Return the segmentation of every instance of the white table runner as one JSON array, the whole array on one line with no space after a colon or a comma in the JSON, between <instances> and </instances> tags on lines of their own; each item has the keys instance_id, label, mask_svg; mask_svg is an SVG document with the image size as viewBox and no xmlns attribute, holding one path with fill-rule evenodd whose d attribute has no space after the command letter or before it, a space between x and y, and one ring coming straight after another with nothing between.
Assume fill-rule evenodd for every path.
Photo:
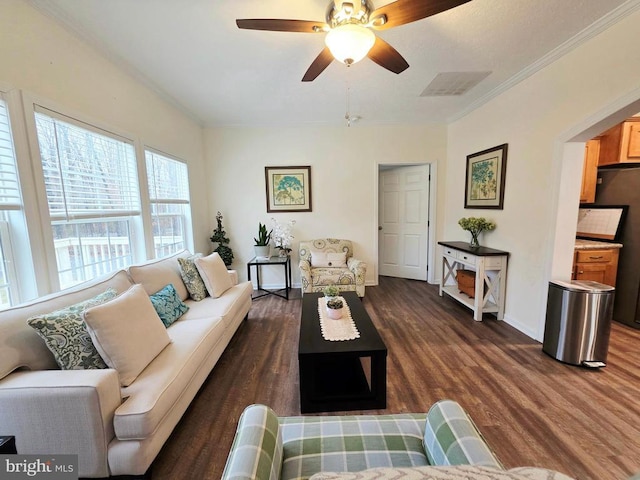
<instances>
[{"instance_id":1,"label":"white table runner","mask_svg":"<svg viewBox=\"0 0 640 480\"><path fill-rule=\"evenodd\" d=\"M320 297L318 300L318 310L322 335L325 340L332 341L341 341L352 340L360 337L360 334L352 318L350 310L346 301L343 297L339 297L343 302L343 313L342 318L335 320L330 318L327 313L326 301L326 297Z\"/></svg>"}]
</instances>

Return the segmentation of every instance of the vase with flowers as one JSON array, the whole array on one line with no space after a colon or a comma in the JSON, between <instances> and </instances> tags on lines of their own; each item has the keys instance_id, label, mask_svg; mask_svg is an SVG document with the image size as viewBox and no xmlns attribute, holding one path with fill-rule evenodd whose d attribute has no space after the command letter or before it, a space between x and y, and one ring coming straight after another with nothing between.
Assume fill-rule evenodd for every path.
<instances>
[{"instance_id":1,"label":"vase with flowers","mask_svg":"<svg viewBox=\"0 0 640 480\"><path fill-rule=\"evenodd\" d=\"M465 230L470 232L471 236L471 240L469 244L471 248L476 248L480 246L478 237L480 233L486 230L489 231L496 228L496 223L483 217L469 217L467 218L463 217L457 223Z\"/></svg>"},{"instance_id":2,"label":"vase with flowers","mask_svg":"<svg viewBox=\"0 0 640 480\"><path fill-rule=\"evenodd\" d=\"M294 219L286 223L280 223L274 218L272 218L273 227L272 232L272 237L275 243L275 247L279 249L279 257L287 257L291 251L291 247L293 238L292 231L293 225L296 223Z\"/></svg>"}]
</instances>

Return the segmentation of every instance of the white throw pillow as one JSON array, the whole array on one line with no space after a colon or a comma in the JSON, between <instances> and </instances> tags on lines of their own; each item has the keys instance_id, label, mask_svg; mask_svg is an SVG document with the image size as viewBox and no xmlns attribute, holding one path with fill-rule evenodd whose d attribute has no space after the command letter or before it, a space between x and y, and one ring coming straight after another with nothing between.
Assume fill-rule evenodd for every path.
<instances>
[{"instance_id":1,"label":"white throw pillow","mask_svg":"<svg viewBox=\"0 0 640 480\"><path fill-rule=\"evenodd\" d=\"M121 386L128 387L146 367L171 341L165 328L142 285L135 285L114 299L101 305L89 308L84 311L84 319L91 337L96 348L108 366L117 370Z\"/></svg>"},{"instance_id":2,"label":"white throw pillow","mask_svg":"<svg viewBox=\"0 0 640 480\"><path fill-rule=\"evenodd\" d=\"M218 253L214 252L210 256L195 259L194 262L210 296L214 298L218 298L226 291L233 286L231 278L223 261Z\"/></svg>"},{"instance_id":3,"label":"white throw pillow","mask_svg":"<svg viewBox=\"0 0 640 480\"><path fill-rule=\"evenodd\" d=\"M346 261L346 252L321 252L311 251L311 263L312 267L329 267L344 268L347 266Z\"/></svg>"}]
</instances>

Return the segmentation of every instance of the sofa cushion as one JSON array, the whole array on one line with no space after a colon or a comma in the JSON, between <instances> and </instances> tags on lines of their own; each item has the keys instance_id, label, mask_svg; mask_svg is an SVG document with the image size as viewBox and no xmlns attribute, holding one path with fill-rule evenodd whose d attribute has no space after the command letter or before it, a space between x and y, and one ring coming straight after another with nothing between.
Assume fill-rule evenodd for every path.
<instances>
[{"instance_id":1,"label":"sofa cushion","mask_svg":"<svg viewBox=\"0 0 640 480\"><path fill-rule=\"evenodd\" d=\"M181 277L189 293L190 298L195 301L199 301L203 299L207 296L207 292L206 287L194 262L195 258L200 258L203 254L196 254L186 258L178 258L178 262L180 266Z\"/></svg>"},{"instance_id":2,"label":"sofa cushion","mask_svg":"<svg viewBox=\"0 0 640 480\"><path fill-rule=\"evenodd\" d=\"M168 284L173 284L181 300L185 301L188 297L188 292L182 280L180 272L180 267L177 259L189 257L191 254L186 249L171 256L141 264L128 267L128 272L134 282L143 286L148 295L155 293Z\"/></svg>"},{"instance_id":3,"label":"sofa cushion","mask_svg":"<svg viewBox=\"0 0 640 480\"><path fill-rule=\"evenodd\" d=\"M347 269L331 267L320 267L311 269L311 275L314 286L341 285L356 285L356 278L353 272Z\"/></svg>"},{"instance_id":4,"label":"sofa cushion","mask_svg":"<svg viewBox=\"0 0 640 480\"><path fill-rule=\"evenodd\" d=\"M411 480L529 480L572 480L563 474L542 469L528 469L529 474L534 474L543 476L529 476L526 471L511 470L507 471L494 468L470 465L458 466L435 466L404 468L377 468L351 473L335 473L323 472L312 475L310 480L390 480L394 479Z\"/></svg>"},{"instance_id":5,"label":"sofa cushion","mask_svg":"<svg viewBox=\"0 0 640 480\"><path fill-rule=\"evenodd\" d=\"M221 339L226 331L221 319L211 318L191 322L181 319L166 330L172 342L155 358L130 386L122 389L122 396L128 399L115 411L114 426L116 435L119 440L145 439L152 435L166 419L205 360Z\"/></svg>"},{"instance_id":6,"label":"sofa cushion","mask_svg":"<svg viewBox=\"0 0 640 480\"><path fill-rule=\"evenodd\" d=\"M59 367L64 370L106 368L107 366L93 344L82 315L85 309L103 303L116 297L117 293L115 289L109 287L106 291L92 298L53 312L39 315L30 318L26 321L42 338L49 349L53 354Z\"/></svg>"},{"instance_id":7,"label":"sofa cushion","mask_svg":"<svg viewBox=\"0 0 640 480\"><path fill-rule=\"evenodd\" d=\"M467 413L457 402L450 400L443 400L435 403L430 409L427 415L424 438L424 446L430 465L464 465L469 464L501 468L501 463L490 449L477 428Z\"/></svg>"},{"instance_id":8,"label":"sofa cushion","mask_svg":"<svg viewBox=\"0 0 640 480\"><path fill-rule=\"evenodd\" d=\"M280 417L284 455L281 480L305 479L316 473L323 471L358 471L376 467L400 467L427 466L428 462L422 444L422 438L424 434L425 414L397 414L393 415L375 415L307 417Z\"/></svg>"},{"instance_id":9,"label":"sofa cushion","mask_svg":"<svg viewBox=\"0 0 640 480\"><path fill-rule=\"evenodd\" d=\"M84 313L84 318L95 346L106 363L117 371L122 386L129 386L148 364L170 343L170 339L151 302L143 287L139 285L134 285L124 293L107 303L89 308Z\"/></svg>"},{"instance_id":10,"label":"sofa cushion","mask_svg":"<svg viewBox=\"0 0 640 480\"><path fill-rule=\"evenodd\" d=\"M215 298L219 297L227 290L233 286L232 280L228 273L226 266L218 253L214 252L210 256L195 259L194 262L204 282L209 295Z\"/></svg>"},{"instance_id":11,"label":"sofa cushion","mask_svg":"<svg viewBox=\"0 0 640 480\"><path fill-rule=\"evenodd\" d=\"M174 284L169 284L149 297L153 306L165 327L168 327L189 310L189 307L179 299Z\"/></svg>"},{"instance_id":12,"label":"sofa cushion","mask_svg":"<svg viewBox=\"0 0 640 480\"><path fill-rule=\"evenodd\" d=\"M221 318L226 328L231 327L231 322L241 314L241 310L245 308L246 302L251 300L251 295L253 291L253 286L251 282L245 281L228 289L222 296L216 299L208 297L202 301L198 302L187 300L186 303L190 308L188 312L181 317L180 322L192 320L196 321L204 319Z\"/></svg>"},{"instance_id":13,"label":"sofa cushion","mask_svg":"<svg viewBox=\"0 0 640 480\"><path fill-rule=\"evenodd\" d=\"M10 308L0 312L0 380L17 368L25 368L33 370L55 369L59 368L53 355L36 331L27 324L26 320L31 317L61 309L73 304L89 299L111 287L120 293L128 289L132 284L126 271L122 270L109 275L70 289L43 297L29 303Z\"/></svg>"}]
</instances>

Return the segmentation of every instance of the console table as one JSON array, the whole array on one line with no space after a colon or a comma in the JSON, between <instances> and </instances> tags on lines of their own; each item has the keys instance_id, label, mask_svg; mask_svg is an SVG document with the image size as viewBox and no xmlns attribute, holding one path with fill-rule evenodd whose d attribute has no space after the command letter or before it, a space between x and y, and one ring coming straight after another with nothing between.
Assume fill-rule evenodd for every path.
<instances>
[{"instance_id":1,"label":"console table","mask_svg":"<svg viewBox=\"0 0 640 480\"><path fill-rule=\"evenodd\" d=\"M449 242L437 242L443 246L442 265L442 275L439 292L440 296L446 294L469 308L473 310L473 319L481 322L483 313L495 313L498 320L503 320L504 314L507 263L509 252L483 247L470 247L468 243L455 241ZM463 268L475 271L475 299L459 291L456 279L456 270Z\"/></svg>"}]
</instances>

